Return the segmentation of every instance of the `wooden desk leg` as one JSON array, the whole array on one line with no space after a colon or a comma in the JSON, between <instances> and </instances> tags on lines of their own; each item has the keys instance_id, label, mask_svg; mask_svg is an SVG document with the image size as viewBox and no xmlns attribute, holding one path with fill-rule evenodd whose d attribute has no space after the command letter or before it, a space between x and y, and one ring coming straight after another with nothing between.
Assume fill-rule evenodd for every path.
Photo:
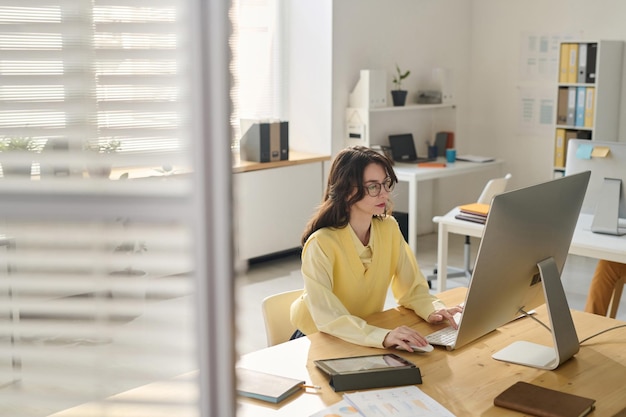
<instances>
[{"instance_id":1,"label":"wooden desk leg","mask_svg":"<svg viewBox=\"0 0 626 417\"><path fill-rule=\"evenodd\" d=\"M441 221L438 225L438 235L437 258L437 288L438 292L442 292L446 290L447 273L448 265L448 227Z\"/></svg>"}]
</instances>

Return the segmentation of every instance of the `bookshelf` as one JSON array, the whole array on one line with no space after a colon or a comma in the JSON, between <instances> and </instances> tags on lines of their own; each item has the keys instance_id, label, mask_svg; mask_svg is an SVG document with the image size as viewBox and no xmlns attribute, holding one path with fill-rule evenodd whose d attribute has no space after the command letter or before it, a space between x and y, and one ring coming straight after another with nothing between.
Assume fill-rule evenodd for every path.
<instances>
[{"instance_id":1,"label":"bookshelf","mask_svg":"<svg viewBox=\"0 0 626 417\"><path fill-rule=\"evenodd\" d=\"M606 141L614 141L618 140L619 115L622 69L623 41L606 40L596 41L567 41L560 44L559 71L558 76L556 106L556 121L554 139L554 175L558 176L564 173L568 139L573 138Z\"/></svg>"},{"instance_id":2,"label":"bookshelf","mask_svg":"<svg viewBox=\"0 0 626 417\"><path fill-rule=\"evenodd\" d=\"M359 107L348 107L345 114L346 128L345 136L346 146L360 145L364 146L381 145L388 146L388 136L392 134L412 133L415 141L418 153L426 155L426 141L433 141L437 131L455 131L456 123L456 105L452 103L444 103L442 104L410 104L394 107L390 106L369 108Z\"/></svg>"}]
</instances>

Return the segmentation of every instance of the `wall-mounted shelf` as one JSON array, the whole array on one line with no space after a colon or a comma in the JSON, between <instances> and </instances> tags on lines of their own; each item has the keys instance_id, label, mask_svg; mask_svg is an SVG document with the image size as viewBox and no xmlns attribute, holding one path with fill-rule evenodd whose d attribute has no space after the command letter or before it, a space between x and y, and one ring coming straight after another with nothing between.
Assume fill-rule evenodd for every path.
<instances>
[{"instance_id":1,"label":"wall-mounted shelf","mask_svg":"<svg viewBox=\"0 0 626 417\"><path fill-rule=\"evenodd\" d=\"M345 120L345 138L347 146L363 145L369 147L373 145L388 145L388 138L389 134L409 133L413 134L419 152L426 152L425 142L433 140L436 133L440 131L454 131L456 126L456 103L446 103L444 104L409 104L405 106L394 106L370 108L364 108L350 107L346 109Z\"/></svg>"}]
</instances>

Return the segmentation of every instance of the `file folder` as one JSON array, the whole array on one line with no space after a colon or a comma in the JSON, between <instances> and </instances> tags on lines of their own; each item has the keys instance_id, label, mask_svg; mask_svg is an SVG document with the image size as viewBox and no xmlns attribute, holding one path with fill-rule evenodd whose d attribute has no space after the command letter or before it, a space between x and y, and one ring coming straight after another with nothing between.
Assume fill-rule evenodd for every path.
<instances>
[{"instance_id":1,"label":"file folder","mask_svg":"<svg viewBox=\"0 0 626 417\"><path fill-rule=\"evenodd\" d=\"M554 166L558 168L564 168L565 164L565 146L564 148L565 140L565 129L557 128L556 131L555 143Z\"/></svg>"},{"instance_id":2,"label":"file folder","mask_svg":"<svg viewBox=\"0 0 626 417\"><path fill-rule=\"evenodd\" d=\"M569 60L570 44L562 43L560 47L560 62L559 83L565 83L568 81L569 67Z\"/></svg>"},{"instance_id":3,"label":"file folder","mask_svg":"<svg viewBox=\"0 0 626 417\"><path fill-rule=\"evenodd\" d=\"M595 87L586 87L586 95L585 102L586 100L585 108L585 112L584 127L593 127L594 114L595 110Z\"/></svg>"},{"instance_id":4,"label":"file folder","mask_svg":"<svg viewBox=\"0 0 626 417\"><path fill-rule=\"evenodd\" d=\"M568 78L567 83L577 83L578 63L578 44L570 44L570 57L568 65Z\"/></svg>"},{"instance_id":5,"label":"file folder","mask_svg":"<svg viewBox=\"0 0 626 417\"><path fill-rule=\"evenodd\" d=\"M586 91L586 87L580 86L576 88L576 101L575 122L575 126L580 127L584 127L585 117L586 104L585 99Z\"/></svg>"},{"instance_id":6,"label":"file folder","mask_svg":"<svg viewBox=\"0 0 626 417\"><path fill-rule=\"evenodd\" d=\"M591 43L587 45L587 54L586 77L586 83L595 84L596 74L597 47L597 43Z\"/></svg>"},{"instance_id":7,"label":"file folder","mask_svg":"<svg viewBox=\"0 0 626 417\"><path fill-rule=\"evenodd\" d=\"M575 126L576 97L576 87L568 87L568 96L567 113L567 117L566 124L570 126Z\"/></svg>"},{"instance_id":8,"label":"file folder","mask_svg":"<svg viewBox=\"0 0 626 417\"><path fill-rule=\"evenodd\" d=\"M579 44L578 59L578 68L577 83L586 83L586 75L587 53L587 44L581 43Z\"/></svg>"},{"instance_id":9,"label":"file folder","mask_svg":"<svg viewBox=\"0 0 626 417\"><path fill-rule=\"evenodd\" d=\"M558 89L557 108L557 116L556 125L565 125L567 122L568 100L568 96L569 92L567 87L561 87Z\"/></svg>"}]
</instances>

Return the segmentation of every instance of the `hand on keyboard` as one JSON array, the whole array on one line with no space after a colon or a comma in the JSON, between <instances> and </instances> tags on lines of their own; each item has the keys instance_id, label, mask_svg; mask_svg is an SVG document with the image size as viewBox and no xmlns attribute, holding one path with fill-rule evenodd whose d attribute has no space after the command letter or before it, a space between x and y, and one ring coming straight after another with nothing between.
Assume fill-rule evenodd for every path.
<instances>
[{"instance_id":1,"label":"hand on keyboard","mask_svg":"<svg viewBox=\"0 0 626 417\"><path fill-rule=\"evenodd\" d=\"M455 317L458 313L460 321L460 316L464 308L460 305L458 306L437 310L430 314L428 318L428 322L435 324L444 321L448 321L453 328L456 329L458 328L458 320L455 319Z\"/></svg>"}]
</instances>

